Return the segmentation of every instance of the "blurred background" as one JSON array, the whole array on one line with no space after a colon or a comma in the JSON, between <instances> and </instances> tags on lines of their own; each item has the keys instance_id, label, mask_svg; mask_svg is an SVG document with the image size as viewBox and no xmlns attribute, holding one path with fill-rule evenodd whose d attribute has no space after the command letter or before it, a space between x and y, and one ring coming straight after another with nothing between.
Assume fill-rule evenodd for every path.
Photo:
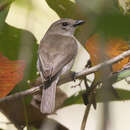
<instances>
[{"instance_id":1,"label":"blurred background","mask_svg":"<svg viewBox=\"0 0 130 130\"><path fill-rule=\"evenodd\" d=\"M30 88L28 82L36 81L35 80L37 77L36 63L37 57L37 51L38 45L40 41L51 24L55 21L61 18L65 18L82 19L86 21L86 24L76 30L76 37L80 42L78 53L75 63L72 70L78 72L82 70L85 66L90 56L86 49L87 44L92 36L98 34L105 41L114 39L112 43L114 46L115 39L119 39L119 41L124 41L128 44L125 47L123 43L123 50L119 52L122 52L126 50L124 48L128 48L129 44L130 30L130 15L129 17L130 9L130 0L98 0L94 1L90 0L16 0L3 0L0 2L2 6L7 3L7 7L0 6L0 39L1 37L0 46L0 52L4 56L11 60L24 60L26 66L24 71L24 75L22 80L9 94L22 91ZM65 98L70 97L70 103L64 107L61 108L56 111L56 114L49 115L48 118L56 121L67 128L71 130L80 130L81 125L86 107L83 103L81 97L78 97L80 91L84 90L85 88L84 84L82 83L81 87L73 87L81 81L77 80L76 82L71 82L64 84L60 86ZM130 109L129 111L130 105L130 91L130 79L125 75L120 80L120 82L117 78L113 86L122 90L119 94L121 93L123 98L120 100L115 100L108 103L109 111L109 117L107 127L106 129L113 130L123 130L121 129L129 130L130 128L129 124L130 120ZM25 111L23 115L20 105L15 106L19 101L6 104L2 104L0 109L3 113L0 113L0 129L5 130L13 130L17 129L15 126L23 124L24 120L21 115L26 116ZM86 130L102 130L104 106L102 102L98 100L97 108L96 110L91 107L86 126ZM42 121L42 118L39 113L35 115L36 117L31 117L34 122ZM91 82L94 78L94 74L90 74L92 75L87 76ZM29 104L31 97L28 97L23 104ZM46 130L51 130L48 126L44 126ZM74 100L71 100L71 96L75 96ZM29 119L27 116L26 126ZM21 120L17 121L20 115ZM32 109L29 109L32 115ZM17 114L20 110L21 113L17 115ZM7 119L11 119L12 123ZM92 52L96 54L95 50ZM37 128L31 128L35 130Z\"/></svg>"}]
</instances>

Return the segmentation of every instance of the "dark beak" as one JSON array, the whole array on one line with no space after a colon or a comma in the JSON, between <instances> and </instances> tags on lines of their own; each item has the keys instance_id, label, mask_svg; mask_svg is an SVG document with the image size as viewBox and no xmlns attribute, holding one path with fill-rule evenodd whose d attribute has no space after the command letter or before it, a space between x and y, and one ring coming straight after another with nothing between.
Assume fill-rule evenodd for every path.
<instances>
[{"instance_id":1,"label":"dark beak","mask_svg":"<svg viewBox=\"0 0 130 130\"><path fill-rule=\"evenodd\" d=\"M76 20L76 21L73 26L76 27L85 23L85 21L83 20Z\"/></svg>"}]
</instances>

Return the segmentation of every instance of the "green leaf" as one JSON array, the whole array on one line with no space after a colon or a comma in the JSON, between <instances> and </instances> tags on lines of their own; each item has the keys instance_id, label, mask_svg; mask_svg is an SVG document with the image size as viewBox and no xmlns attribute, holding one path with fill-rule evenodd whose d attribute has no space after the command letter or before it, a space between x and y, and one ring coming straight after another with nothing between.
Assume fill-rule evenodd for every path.
<instances>
[{"instance_id":1,"label":"green leaf","mask_svg":"<svg viewBox=\"0 0 130 130\"><path fill-rule=\"evenodd\" d=\"M82 95L83 91L79 92L79 94L75 96L76 95L73 95L64 101L63 107L64 106L66 106L76 104L83 104Z\"/></svg>"},{"instance_id":2,"label":"green leaf","mask_svg":"<svg viewBox=\"0 0 130 130\"><path fill-rule=\"evenodd\" d=\"M63 107L66 106L72 105L75 104L83 104L82 95L85 91L80 91L78 95L74 96L76 95L73 95L64 101ZM121 101L130 100L130 91L121 89L115 89L118 94L120 98L118 99L114 97L111 97L110 96L109 101ZM104 95L103 97L102 89L97 89L96 92L96 102L103 102L104 100Z\"/></svg>"},{"instance_id":3,"label":"green leaf","mask_svg":"<svg viewBox=\"0 0 130 130\"><path fill-rule=\"evenodd\" d=\"M24 77L22 81L17 85L11 93L12 93L23 90L28 89L28 85L27 82L28 80L32 80L36 78L36 74L37 68L36 70L37 52L38 45L35 43L37 42L36 39L32 33L28 31L21 29L16 28L5 23L5 19L8 13L9 8L8 7L3 9L0 13L0 53L5 56L9 58L7 59L14 60L24 60L26 67L24 73Z\"/></svg>"},{"instance_id":4,"label":"green leaf","mask_svg":"<svg viewBox=\"0 0 130 130\"><path fill-rule=\"evenodd\" d=\"M78 16L76 14L77 10L75 9L77 9L75 3L74 3L69 0L46 0L47 3L50 7L51 8L62 18L77 18Z\"/></svg>"},{"instance_id":5,"label":"green leaf","mask_svg":"<svg viewBox=\"0 0 130 130\"><path fill-rule=\"evenodd\" d=\"M9 9L9 5L7 4L10 4L10 1L5 0L1 0L0 3L0 9L1 7L0 14L0 33L2 28L3 28L6 16L7 16Z\"/></svg>"},{"instance_id":6,"label":"green leaf","mask_svg":"<svg viewBox=\"0 0 130 130\"><path fill-rule=\"evenodd\" d=\"M130 69L126 70L119 72L117 77L117 81L119 81L128 77L129 75L130 77Z\"/></svg>"},{"instance_id":7,"label":"green leaf","mask_svg":"<svg viewBox=\"0 0 130 130\"><path fill-rule=\"evenodd\" d=\"M7 57L11 60L19 60L17 59L23 60L25 61L26 67L24 75L25 75L24 78L23 83L22 81L21 86L23 89L26 85L27 87L27 83L24 83L28 80L31 80L35 78L36 76L36 65L37 53L37 49L38 45L36 44L36 40L34 36L30 32L20 29L18 29L8 25L5 23L2 30L1 29L0 36L0 51L3 55Z\"/></svg>"}]
</instances>

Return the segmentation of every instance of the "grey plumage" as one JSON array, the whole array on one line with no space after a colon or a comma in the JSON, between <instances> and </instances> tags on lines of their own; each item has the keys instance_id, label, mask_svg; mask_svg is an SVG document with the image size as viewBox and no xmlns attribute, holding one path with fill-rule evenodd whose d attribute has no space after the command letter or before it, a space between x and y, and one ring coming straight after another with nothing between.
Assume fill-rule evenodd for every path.
<instances>
[{"instance_id":1,"label":"grey plumage","mask_svg":"<svg viewBox=\"0 0 130 130\"><path fill-rule=\"evenodd\" d=\"M75 38L73 36L75 29L76 25L77 26L84 22L83 21L68 19L63 19L59 20L53 24L51 26L48 30L43 39L41 40L38 52L38 60L37 67L41 77L43 81L46 81L45 85L42 92L42 96L41 105L40 109L42 113L51 113L54 111L55 107L55 102L56 86L59 79L61 75L65 74L66 72L70 70L72 66L77 53L78 45L77 47L77 42Z\"/></svg>"}]
</instances>

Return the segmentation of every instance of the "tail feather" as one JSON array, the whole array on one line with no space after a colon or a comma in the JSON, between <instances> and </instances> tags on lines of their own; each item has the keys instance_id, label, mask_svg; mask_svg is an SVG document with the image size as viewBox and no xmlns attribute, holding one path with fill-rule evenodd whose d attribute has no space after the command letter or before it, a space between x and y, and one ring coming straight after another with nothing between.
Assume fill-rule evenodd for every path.
<instances>
[{"instance_id":1,"label":"tail feather","mask_svg":"<svg viewBox=\"0 0 130 130\"><path fill-rule=\"evenodd\" d=\"M51 82L50 86L45 89L43 87L42 93L42 97L40 109L42 113L50 113L54 112L55 108L55 103L56 89L57 83L59 79L59 75L56 79Z\"/></svg>"}]
</instances>

